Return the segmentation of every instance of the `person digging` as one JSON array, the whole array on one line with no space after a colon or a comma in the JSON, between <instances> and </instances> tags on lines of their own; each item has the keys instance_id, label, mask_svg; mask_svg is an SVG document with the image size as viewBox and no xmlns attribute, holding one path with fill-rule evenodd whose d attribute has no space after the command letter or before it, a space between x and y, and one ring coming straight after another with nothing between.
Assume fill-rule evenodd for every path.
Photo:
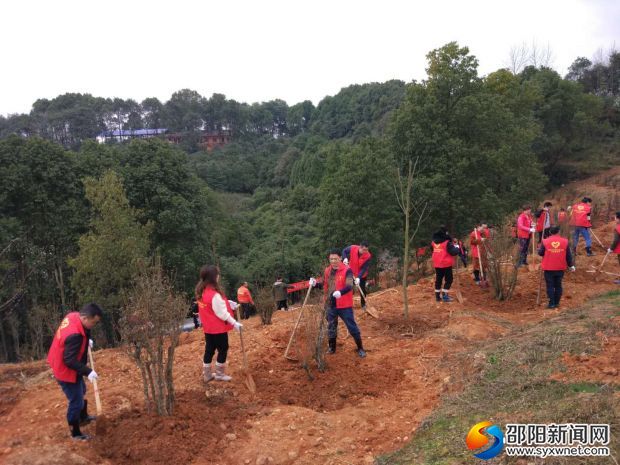
<instances>
[{"instance_id":1,"label":"person digging","mask_svg":"<svg viewBox=\"0 0 620 465\"><path fill-rule=\"evenodd\" d=\"M360 331L355 320L353 312L353 290L354 279L352 270L342 262L339 249L331 249L328 255L330 265L324 271L323 283L319 283L313 278L308 279L310 287L316 287L324 289L324 306L328 323L328 354L334 354L336 349L338 318L342 319L357 346L357 352L360 358L366 357L366 352L363 347Z\"/></svg>"},{"instance_id":2,"label":"person digging","mask_svg":"<svg viewBox=\"0 0 620 465\"><path fill-rule=\"evenodd\" d=\"M87 366L88 344L91 348L94 342L90 338L90 331L102 318L102 310L96 303L88 303L78 312L72 312L66 315L56 332L50 348L47 359L54 377L60 386L68 401L67 415L66 416L72 439L79 440L88 440L92 437L81 432L80 427L93 421L97 418L88 414L87 401L84 397L86 392L86 385L83 378L87 376L91 383L99 378L97 373Z\"/></svg>"},{"instance_id":3,"label":"person digging","mask_svg":"<svg viewBox=\"0 0 620 465\"><path fill-rule=\"evenodd\" d=\"M608 249L608 254L613 253L617 255L618 264L620 265L620 211L615 212L615 219L616 223L614 226L614 237L613 242ZM620 278L613 281L616 284L620 284Z\"/></svg>"}]
</instances>

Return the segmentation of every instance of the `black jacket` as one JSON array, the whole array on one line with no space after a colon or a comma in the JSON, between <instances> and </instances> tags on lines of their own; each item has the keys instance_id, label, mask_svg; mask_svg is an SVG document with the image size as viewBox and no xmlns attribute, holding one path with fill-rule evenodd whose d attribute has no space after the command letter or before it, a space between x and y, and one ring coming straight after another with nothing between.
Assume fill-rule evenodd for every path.
<instances>
[{"instance_id":1,"label":"black jacket","mask_svg":"<svg viewBox=\"0 0 620 465\"><path fill-rule=\"evenodd\" d=\"M448 241L447 248L448 253L452 256L460 255L460 248L455 246L453 242L451 237L446 233L442 231L438 231L433 234L432 239L433 243L439 244L447 240Z\"/></svg>"},{"instance_id":2,"label":"black jacket","mask_svg":"<svg viewBox=\"0 0 620 465\"><path fill-rule=\"evenodd\" d=\"M87 366L88 354L88 345L90 337L90 330L84 328L86 336L86 348L82 357L78 361L78 356L83 340L84 336L78 333L68 336L65 341L65 345L63 355L63 363L69 368L77 371L78 376L87 376L91 373L92 369Z\"/></svg>"}]
</instances>

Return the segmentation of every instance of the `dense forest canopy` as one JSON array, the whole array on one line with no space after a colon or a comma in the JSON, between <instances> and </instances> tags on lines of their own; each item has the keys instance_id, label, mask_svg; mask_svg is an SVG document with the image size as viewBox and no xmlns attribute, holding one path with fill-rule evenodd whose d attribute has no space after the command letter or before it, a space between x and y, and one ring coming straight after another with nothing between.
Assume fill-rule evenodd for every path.
<instances>
[{"instance_id":1,"label":"dense forest canopy","mask_svg":"<svg viewBox=\"0 0 620 465\"><path fill-rule=\"evenodd\" d=\"M480 77L476 57L455 42L428 53L427 79L417 82L392 81L349 86L317 103L306 101L290 106L282 100L251 104L241 103L216 93L207 98L188 88L174 93L166 103L150 97L141 102L73 93L34 102L31 113L0 118L0 361L43 356L55 322L64 311L88 300L97 300L110 312L105 331L110 344L115 343L114 320L121 315L124 296L140 263L158 255L177 288L190 296L201 264L214 262L221 267L226 291L232 296L240 281L249 281L254 289L270 285L278 273L291 282L318 274L324 263L324 251L366 239L374 252L402 258L402 219L394 193L397 174L410 160L418 160L420 169L413 194L429 203L428 217L419 232L419 240L427 240L433 228L445 223L454 234L465 234L476 220L500 221L523 203L540 201L548 188L618 163L618 128L620 124L620 54L612 53L604 63L593 64L585 58L577 58L564 78L550 68L529 66L517 74L504 69ZM160 128L184 135L179 146L158 138L99 144L93 139L104 130ZM197 133L230 130L232 142L209 153L199 150Z\"/></svg>"}]
</instances>

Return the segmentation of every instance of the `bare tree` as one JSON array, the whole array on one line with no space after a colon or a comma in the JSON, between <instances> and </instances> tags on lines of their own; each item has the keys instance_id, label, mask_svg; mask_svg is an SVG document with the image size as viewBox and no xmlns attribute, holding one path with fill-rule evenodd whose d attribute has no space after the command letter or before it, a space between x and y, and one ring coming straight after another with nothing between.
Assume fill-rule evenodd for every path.
<instances>
[{"instance_id":1,"label":"bare tree","mask_svg":"<svg viewBox=\"0 0 620 465\"><path fill-rule=\"evenodd\" d=\"M402 279L404 310L404 315L405 319L409 319L408 296L408 275L410 259L410 253L411 245L422 223L428 216L428 201L422 198L414 200L413 195L415 181L418 175L418 165L419 157L414 160L409 159L405 165L405 168L397 167L394 188L397 201L402 212L404 221L403 240L403 260Z\"/></svg>"},{"instance_id":2,"label":"bare tree","mask_svg":"<svg viewBox=\"0 0 620 465\"><path fill-rule=\"evenodd\" d=\"M127 345L128 351L140 370L142 377L146 411L154 411L160 415L172 415L174 406L175 396L173 381L173 366L175 349L178 345L182 322L186 313L188 302L174 291L170 281L164 273L158 259L155 264L147 268L136 280L133 288L130 292L124 310L125 315L120 321L120 329L123 342Z\"/></svg>"},{"instance_id":3,"label":"bare tree","mask_svg":"<svg viewBox=\"0 0 620 465\"><path fill-rule=\"evenodd\" d=\"M519 45L513 45L509 52L509 57L508 66L510 71L515 75L520 73L524 68L528 62L528 56L529 54L527 45L524 41Z\"/></svg>"},{"instance_id":4,"label":"bare tree","mask_svg":"<svg viewBox=\"0 0 620 465\"><path fill-rule=\"evenodd\" d=\"M532 40L530 45L523 41L520 45L514 45L510 48L508 62L508 69L514 74L518 74L527 66L532 66L538 68L546 67L548 68L552 67L554 61L553 52L548 42L546 46L541 46L536 40Z\"/></svg>"}]
</instances>

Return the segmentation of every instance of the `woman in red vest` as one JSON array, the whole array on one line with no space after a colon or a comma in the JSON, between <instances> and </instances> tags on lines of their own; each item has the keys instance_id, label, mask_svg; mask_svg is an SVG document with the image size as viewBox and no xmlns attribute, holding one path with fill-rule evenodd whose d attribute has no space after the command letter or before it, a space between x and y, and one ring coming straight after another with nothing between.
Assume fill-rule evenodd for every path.
<instances>
[{"instance_id":1,"label":"woman in red vest","mask_svg":"<svg viewBox=\"0 0 620 465\"><path fill-rule=\"evenodd\" d=\"M544 274L549 302L547 308L558 308L562 294L562 280L566 269L570 267L570 271L575 271L573 260L568 241L569 240L559 235L560 229L557 225L550 228L550 236L543 240L538 250L538 254L543 257L541 266Z\"/></svg>"},{"instance_id":2,"label":"woman in red vest","mask_svg":"<svg viewBox=\"0 0 620 465\"><path fill-rule=\"evenodd\" d=\"M435 287L435 291L436 301L450 302L454 301L449 296L449 290L453 281L452 268L455 262L455 258L459 253L460 247L454 243L448 234L446 229L443 227L433 234L431 245L432 247L432 259L436 274ZM442 282L445 283L442 288Z\"/></svg>"},{"instance_id":3,"label":"woman in red vest","mask_svg":"<svg viewBox=\"0 0 620 465\"><path fill-rule=\"evenodd\" d=\"M309 278L309 286L324 289L324 303L328 324L328 353L333 354L336 350L338 318L342 319L357 345L357 354L362 358L366 357L366 353L363 347L360 331L355 321L353 311L353 294L352 290L354 282L352 270L342 262L339 249L331 249L328 255L330 264L324 271L323 282L319 283L313 278Z\"/></svg>"},{"instance_id":4,"label":"woman in red vest","mask_svg":"<svg viewBox=\"0 0 620 465\"><path fill-rule=\"evenodd\" d=\"M91 382L99 378L97 373L87 366L87 345L93 346L89 331L102 319L102 310L96 303L89 303L78 312L72 312L66 315L56 332L49 351L47 359L53 374L68 400L67 419L71 432L71 438L78 440L89 440L90 436L83 434L80 429L80 424L86 424L96 418L87 414L87 402L84 398L86 387L83 377L87 376Z\"/></svg>"},{"instance_id":5,"label":"woman in red vest","mask_svg":"<svg viewBox=\"0 0 620 465\"><path fill-rule=\"evenodd\" d=\"M615 215L616 222L614 232L614 238L613 242L608 250L608 253L613 253L617 254L618 262L620 266L620 210ZM620 284L620 279L614 281L615 284Z\"/></svg>"},{"instance_id":6,"label":"woman in red vest","mask_svg":"<svg viewBox=\"0 0 620 465\"><path fill-rule=\"evenodd\" d=\"M470 243L472 251L473 269L475 284L480 285L480 262L482 262L482 272L485 277L487 274L488 263L486 251L485 241L490 238L490 231L487 224L481 221L474 229L470 235Z\"/></svg>"},{"instance_id":7,"label":"woman in red vest","mask_svg":"<svg viewBox=\"0 0 620 465\"><path fill-rule=\"evenodd\" d=\"M240 332L243 325L235 320L233 311L237 306L236 302L228 300L219 287L220 274L218 267L211 265L204 265L200 271L200 278L195 289L195 295L198 305L200 318L205 336L205 349L203 361L203 371L204 381L208 382L214 379L221 381L229 381L233 379L225 373L226 362L228 347L228 332L233 328ZM215 374L212 373L211 365L216 349L218 353L215 368Z\"/></svg>"}]
</instances>

